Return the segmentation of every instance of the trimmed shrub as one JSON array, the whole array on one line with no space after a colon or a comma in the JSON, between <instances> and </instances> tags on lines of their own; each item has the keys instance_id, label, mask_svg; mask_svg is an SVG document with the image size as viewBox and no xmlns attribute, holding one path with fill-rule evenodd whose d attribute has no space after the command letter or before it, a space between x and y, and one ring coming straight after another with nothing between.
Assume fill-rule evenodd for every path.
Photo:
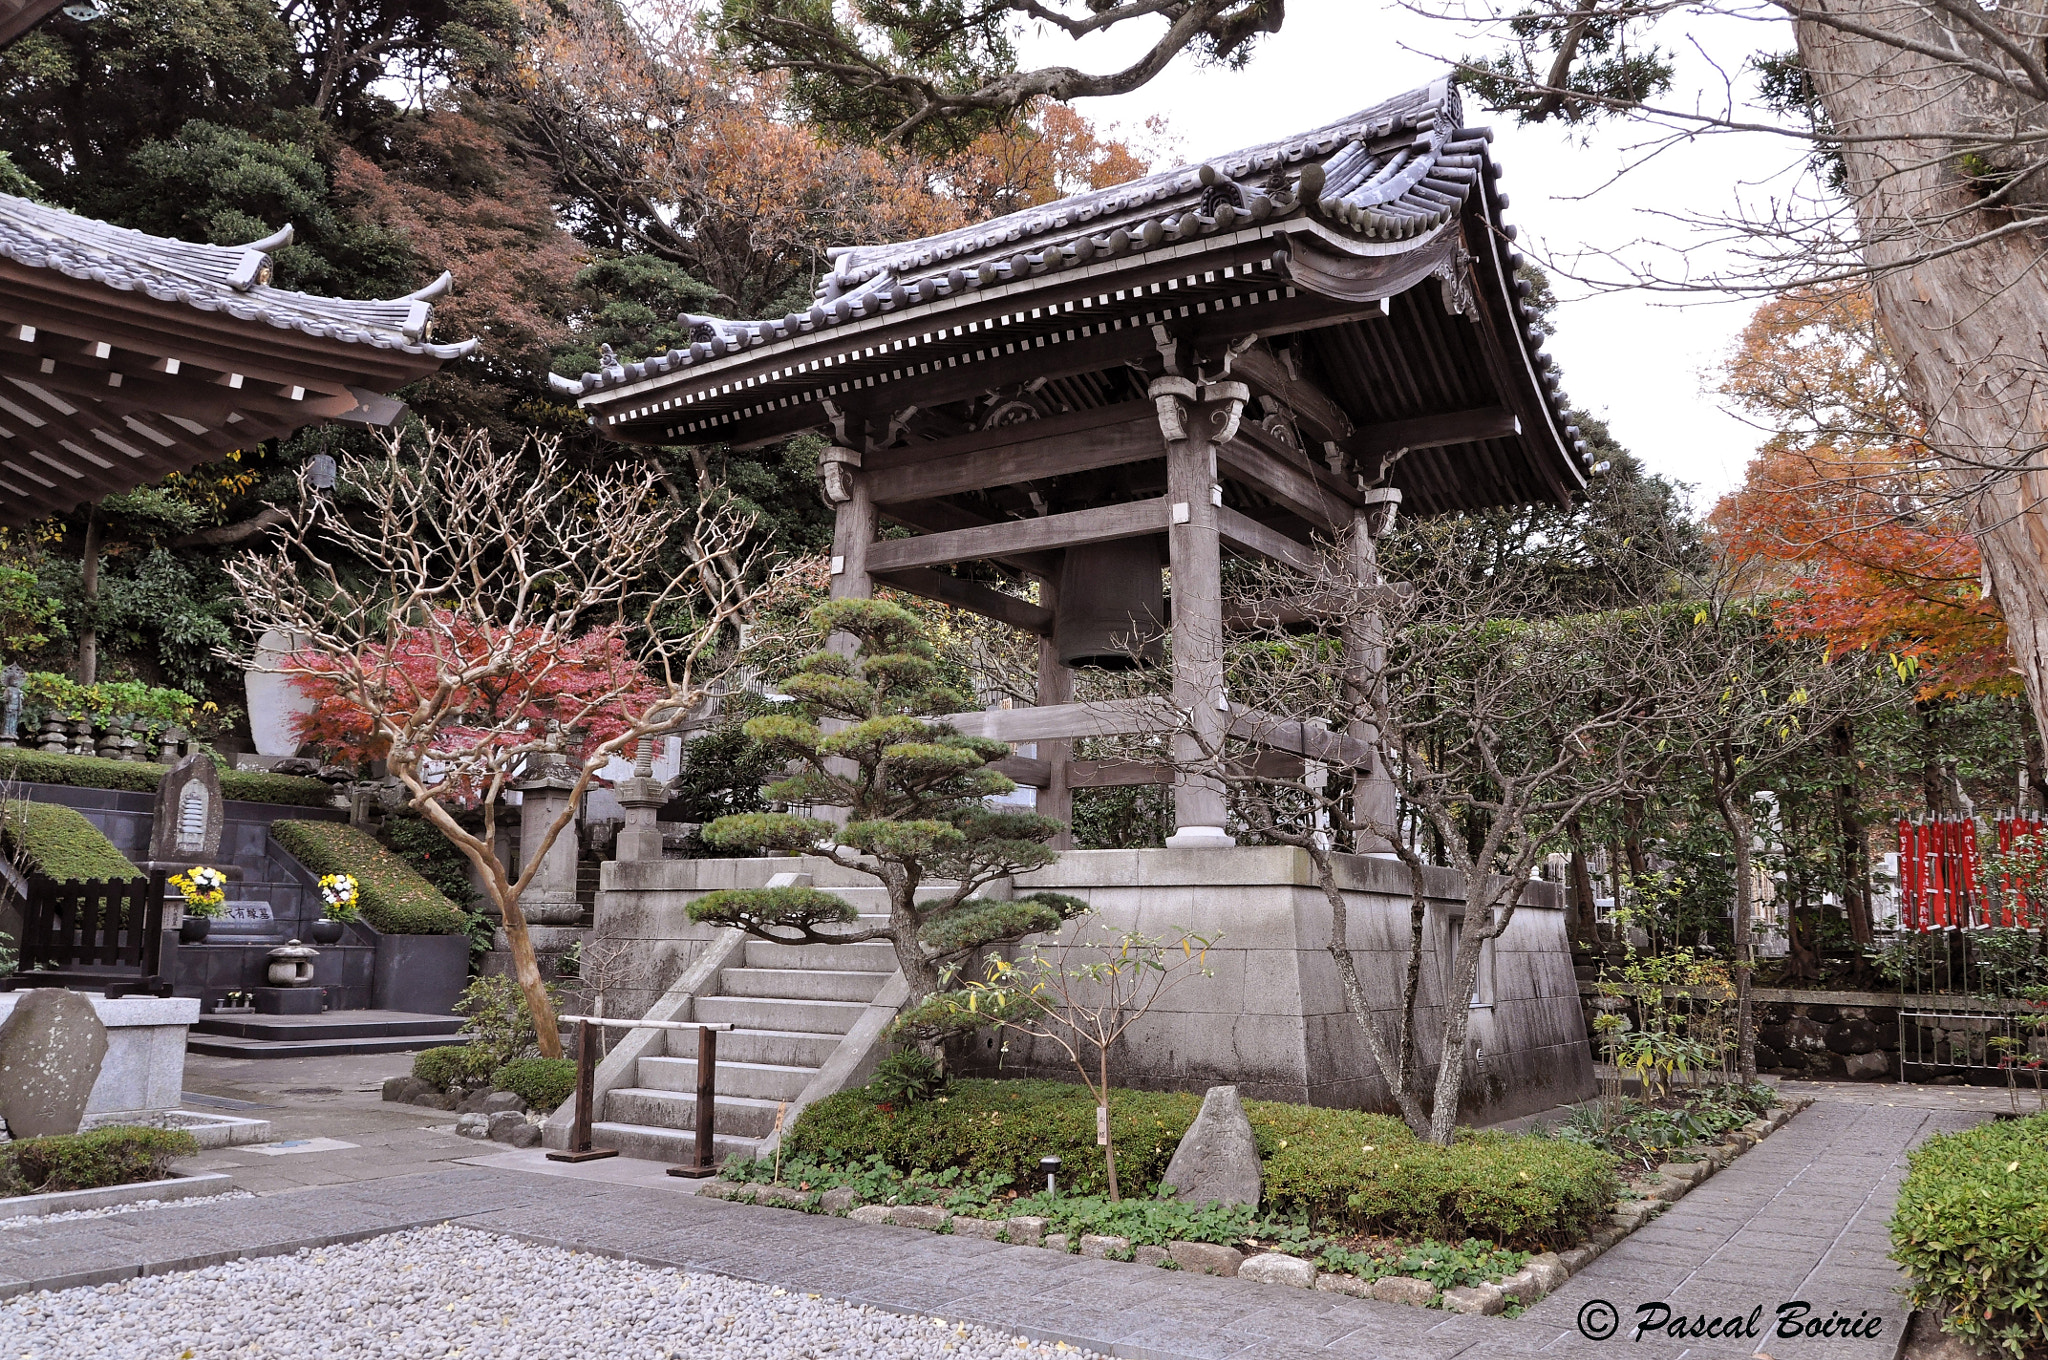
<instances>
[{"instance_id":1,"label":"trimmed shrub","mask_svg":"<svg viewBox=\"0 0 2048 1360\"><path fill-rule=\"evenodd\" d=\"M153 793L170 767L158 763L117 761L95 757L50 754L24 749L0 750L0 779L111 790ZM320 780L261 771L222 770L219 778L224 799L308 807L326 807L332 803L332 789Z\"/></svg>"},{"instance_id":2,"label":"trimmed shrub","mask_svg":"<svg viewBox=\"0 0 2048 1360\"><path fill-rule=\"evenodd\" d=\"M1245 1102L1264 1164L1264 1210L1303 1217L1314 1230L1453 1240L1476 1238L1505 1245L1530 1246L1571 1242L1614 1200L1619 1188L1613 1159L1598 1149L1522 1136L1467 1133L1450 1149L1421 1142L1399 1121L1384 1115L1271 1102ZM784 1142L785 1156L827 1163L859 1162L876 1153L899 1172L957 1169L966 1177L1006 1174L1020 1191L1043 1187L1037 1160L1048 1152L1062 1157L1061 1192L1082 1197L1106 1192L1106 1176L1095 1136L1093 1101L1084 1087L1060 1082L960 1080L942 1097L905 1106L886 1100L875 1086L841 1093L808 1107ZM1196 1094L1118 1090L1112 1094L1111 1117L1121 1182L1129 1196L1151 1195L1202 1101Z\"/></svg>"},{"instance_id":3,"label":"trimmed shrub","mask_svg":"<svg viewBox=\"0 0 2048 1360\"><path fill-rule=\"evenodd\" d=\"M0 1197L91 1189L167 1178L171 1160L196 1154L200 1148L189 1132L141 1126L111 1126L77 1134L45 1137L0 1143Z\"/></svg>"},{"instance_id":4,"label":"trimmed shrub","mask_svg":"<svg viewBox=\"0 0 2048 1360\"><path fill-rule=\"evenodd\" d=\"M468 903L478 895L470 879L470 862L432 823L417 813L401 812L387 816L380 829L379 839L449 900L458 904ZM479 814L461 814L458 819L480 830L483 822Z\"/></svg>"},{"instance_id":5,"label":"trimmed shrub","mask_svg":"<svg viewBox=\"0 0 2048 1360\"><path fill-rule=\"evenodd\" d=\"M1911 1275L1914 1306L1941 1310L1943 1329L1982 1347L1994 1347L2017 1359L2048 1346L2048 1114L1989 1123L1965 1131L1933 1137L1908 1155L1908 1169L1891 1223L1893 1256Z\"/></svg>"},{"instance_id":6,"label":"trimmed shrub","mask_svg":"<svg viewBox=\"0 0 2048 1360\"><path fill-rule=\"evenodd\" d=\"M362 830L340 822L280 820L270 824L271 837L315 876L347 872L358 879L362 917L378 931L395 934L451 934L463 929L462 913L409 865Z\"/></svg>"},{"instance_id":7,"label":"trimmed shrub","mask_svg":"<svg viewBox=\"0 0 2048 1360\"><path fill-rule=\"evenodd\" d=\"M517 1094L536 1110L551 1111L573 1096L576 1083L576 1062L570 1059L527 1058L513 1061L497 1069L492 1078L494 1088Z\"/></svg>"},{"instance_id":8,"label":"trimmed shrub","mask_svg":"<svg viewBox=\"0 0 2048 1360\"><path fill-rule=\"evenodd\" d=\"M10 801L0 808L0 843L19 855L28 869L50 879L64 882L132 880L143 877L142 871L130 861L79 810L59 804L28 801Z\"/></svg>"},{"instance_id":9,"label":"trimmed shrub","mask_svg":"<svg viewBox=\"0 0 2048 1360\"><path fill-rule=\"evenodd\" d=\"M415 1054L412 1072L414 1077L445 1093L458 1084L466 1084L490 1069L478 1060L481 1055L465 1045L448 1045L421 1050Z\"/></svg>"}]
</instances>

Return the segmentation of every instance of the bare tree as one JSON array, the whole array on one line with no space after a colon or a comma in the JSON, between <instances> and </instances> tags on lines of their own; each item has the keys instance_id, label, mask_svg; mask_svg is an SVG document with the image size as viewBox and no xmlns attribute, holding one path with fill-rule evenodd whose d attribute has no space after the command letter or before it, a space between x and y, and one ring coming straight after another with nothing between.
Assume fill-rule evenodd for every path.
<instances>
[{"instance_id":1,"label":"bare tree","mask_svg":"<svg viewBox=\"0 0 2048 1360\"><path fill-rule=\"evenodd\" d=\"M495 451L481 432L454 439L430 430L412 438L386 437L380 457L345 457L335 493L321 492L306 478L272 549L238 557L227 565L254 631L275 630L293 639L294 652L274 668L324 698L308 734L385 761L416 809L470 860L497 908L544 1055L560 1057L560 1036L519 902L601 769L619 752L682 727L730 661L727 632L759 592L747 542L751 518L718 500L685 525L653 485L653 474L568 472L553 441L534 439L513 456ZM495 816L473 831L456 814L462 805L494 808L509 784L547 768L567 779L565 807L521 853L524 868L514 876L497 854ZM680 541L686 564L673 573L660 569L663 551Z\"/></svg>"},{"instance_id":2,"label":"bare tree","mask_svg":"<svg viewBox=\"0 0 2048 1360\"><path fill-rule=\"evenodd\" d=\"M1422 1137L1449 1142L1463 1089L1469 1009L1485 944L1507 931L1536 864L1563 839L1578 813L1640 786L1666 733L1664 677L1644 654L1645 619L1638 609L1555 616L1549 591L1512 561L1478 565L1461 552L1455 528L1438 522L1409 530L1403 556L1414 579L1397 589L1380 580L1370 557L1326 551L1314 578L1274 572L1237 612L1251 631L1233 646L1229 695L1233 711L1266 715L1237 729L1263 756L1237 741L1201 750L1200 773L1223 783L1246 833L1307 852L1333 917L1329 944L1351 1014L1404 1119ZM1404 867L1409 888L1408 948L1391 1033L1350 948L1345 858L1356 852L1392 854ZM1443 1004L1437 1077L1427 1091L1419 1078L1418 1012L1432 877L1441 893L1443 867L1459 874L1463 896ZM1307 753L1299 763L1274 757L1273 747Z\"/></svg>"}]
</instances>

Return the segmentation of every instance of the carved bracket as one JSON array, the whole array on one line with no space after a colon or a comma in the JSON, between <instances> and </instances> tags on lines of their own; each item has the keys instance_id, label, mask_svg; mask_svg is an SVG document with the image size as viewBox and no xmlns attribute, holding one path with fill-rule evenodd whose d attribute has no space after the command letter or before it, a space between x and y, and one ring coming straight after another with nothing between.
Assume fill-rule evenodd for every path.
<instances>
[{"instance_id":1,"label":"carved bracket","mask_svg":"<svg viewBox=\"0 0 2048 1360\"><path fill-rule=\"evenodd\" d=\"M852 500L855 472L861 467L862 455L860 451L842 446L827 447L821 456L821 474L825 501L835 507Z\"/></svg>"},{"instance_id":2,"label":"carved bracket","mask_svg":"<svg viewBox=\"0 0 2048 1360\"><path fill-rule=\"evenodd\" d=\"M1186 403L1196 402L1199 390L1191 379L1174 375L1166 375L1153 380L1148 389L1148 395L1154 400L1162 432L1169 442L1183 442L1188 436L1186 424Z\"/></svg>"},{"instance_id":3,"label":"carved bracket","mask_svg":"<svg viewBox=\"0 0 2048 1360\"><path fill-rule=\"evenodd\" d=\"M1473 258L1461 243L1457 245L1453 254L1436 265L1430 272L1439 281L1442 303L1447 313L1463 315L1469 322L1478 323L1481 318L1476 296L1472 286L1472 270Z\"/></svg>"}]
</instances>

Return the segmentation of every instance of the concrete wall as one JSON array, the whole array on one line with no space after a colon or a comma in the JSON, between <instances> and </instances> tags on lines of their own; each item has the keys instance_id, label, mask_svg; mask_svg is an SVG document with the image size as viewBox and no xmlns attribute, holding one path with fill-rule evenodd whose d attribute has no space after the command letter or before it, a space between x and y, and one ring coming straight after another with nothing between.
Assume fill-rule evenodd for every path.
<instances>
[{"instance_id":1,"label":"concrete wall","mask_svg":"<svg viewBox=\"0 0 2048 1360\"><path fill-rule=\"evenodd\" d=\"M1015 892L1052 889L1088 900L1100 925L1164 936L1184 928L1218 939L1208 965L1214 976L1184 981L1133 1028L1114 1060L1113 1080L1136 1086L1195 1090L1232 1081L1252 1097L1391 1111L1392 1103L1344 1001L1328 943L1331 913L1306 854L1282 847L1227 850L1069 851L1055 866L1015 881ZM1482 971L1481 1002L1471 1014L1471 1055L1462 1116L1490 1123L1592 1096L1596 1087L1567 939L1561 892L1555 885L1532 883ZM712 888L758 886L776 871L809 871L820 888L874 884L818 858L607 863L597 907L596 935L642 942L634 953L643 976L613 1013L652 1004L713 939L716 931L687 921L686 903ZM1405 968L1410 911L1406 871L1393 861L1346 857L1340 860L1352 948L1371 996L1385 1000L1384 1020L1391 1026ZM1448 930L1463 898L1461 880L1445 870L1431 875L1419 1015L1420 1055L1426 1072L1434 1072L1439 1048ZM1073 1078L1064 1055L1033 1053L1029 1041L1012 1035L1001 1071ZM999 1050L987 1038L961 1057L970 1070L996 1071Z\"/></svg>"}]
</instances>

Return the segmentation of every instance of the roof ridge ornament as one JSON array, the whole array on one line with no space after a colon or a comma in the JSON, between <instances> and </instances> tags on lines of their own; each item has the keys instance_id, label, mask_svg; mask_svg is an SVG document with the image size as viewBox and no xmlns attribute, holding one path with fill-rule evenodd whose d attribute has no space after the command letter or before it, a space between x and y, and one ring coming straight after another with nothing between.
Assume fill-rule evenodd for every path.
<instances>
[{"instance_id":1,"label":"roof ridge ornament","mask_svg":"<svg viewBox=\"0 0 2048 1360\"><path fill-rule=\"evenodd\" d=\"M437 278L421 288L405 295L396 300L427 302L434 301L452 292L454 282L452 272L444 270Z\"/></svg>"}]
</instances>

